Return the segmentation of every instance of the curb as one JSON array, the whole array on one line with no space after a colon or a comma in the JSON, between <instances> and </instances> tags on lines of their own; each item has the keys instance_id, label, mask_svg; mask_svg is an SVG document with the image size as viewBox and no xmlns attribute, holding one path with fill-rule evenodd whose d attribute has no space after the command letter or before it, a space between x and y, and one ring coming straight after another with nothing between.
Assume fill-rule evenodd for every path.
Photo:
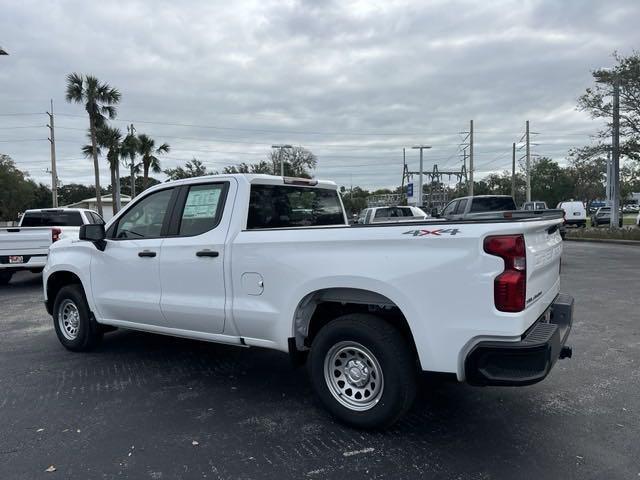
<instances>
[{"instance_id":1,"label":"curb","mask_svg":"<svg viewBox=\"0 0 640 480\"><path fill-rule=\"evenodd\" d=\"M567 241L584 242L603 243L607 243L623 245L631 245L640 246L640 241L634 240L607 239L585 238L573 238L566 236L564 240Z\"/></svg>"}]
</instances>

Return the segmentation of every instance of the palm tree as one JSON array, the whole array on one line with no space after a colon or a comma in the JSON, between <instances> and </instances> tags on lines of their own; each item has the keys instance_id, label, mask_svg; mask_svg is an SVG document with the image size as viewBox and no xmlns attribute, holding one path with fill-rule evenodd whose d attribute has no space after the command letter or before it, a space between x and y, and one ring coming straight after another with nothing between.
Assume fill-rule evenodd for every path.
<instances>
[{"instance_id":1,"label":"palm tree","mask_svg":"<svg viewBox=\"0 0 640 480\"><path fill-rule=\"evenodd\" d=\"M109 164L111 176L111 190L113 202L113 214L117 213L121 207L120 197L119 172L119 165L122 152L122 135L119 129L106 125L102 125L96 132L96 152L99 157L102 153L102 149L107 149L107 160ZM81 149L86 157L91 157L93 153L93 145L86 145Z\"/></svg>"},{"instance_id":2,"label":"palm tree","mask_svg":"<svg viewBox=\"0 0 640 480\"><path fill-rule=\"evenodd\" d=\"M131 198L134 198L136 194L135 189L135 174L139 172L140 164L135 164L135 158L139 149L138 137L134 134L135 130L132 125L127 127L128 134L122 142L121 147L122 158L129 158L130 180Z\"/></svg>"},{"instance_id":3,"label":"palm tree","mask_svg":"<svg viewBox=\"0 0 640 480\"><path fill-rule=\"evenodd\" d=\"M89 129L91 140L91 153L94 163L95 184L98 213L102 215L102 207L98 160L97 129L104 125L106 118L115 119L117 112L114 105L119 104L121 97L120 92L106 83L102 83L95 76L72 73L67 76L66 97L67 102L72 103L84 104L87 113L89 117Z\"/></svg>"},{"instance_id":4,"label":"palm tree","mask_svg":"<svg viewBox=\"0 0 640 480\"><path fill-rule=\"evenodd\" d=\"M170 152L170 147L166 142L156 148L155 146L155 142L152 138L145 134L140 134L138 137L138 152L141 156L141 160L143 171L143 189L146 189L148 181L149 170L151 169L154 173L161 173L160 161L155 155Z\"/></svg>"}]
</instances>

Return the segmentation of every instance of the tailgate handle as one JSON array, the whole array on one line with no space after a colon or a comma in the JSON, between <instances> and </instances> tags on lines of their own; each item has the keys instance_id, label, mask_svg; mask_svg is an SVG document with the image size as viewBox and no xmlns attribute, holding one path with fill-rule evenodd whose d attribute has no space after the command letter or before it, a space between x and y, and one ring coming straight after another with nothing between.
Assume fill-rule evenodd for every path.
<instances>
[{"instance_id":1,"label":"tailgate handle","mask_svg":"<svg viewBox=\"0 0 640 480\"><path fill-rule=\"evenodd\" d=\"M217 257L219 256L219 252L205 249L206 250L203 250L196 252L196 256L201 257Z\"/></svg>"}]
</instances>

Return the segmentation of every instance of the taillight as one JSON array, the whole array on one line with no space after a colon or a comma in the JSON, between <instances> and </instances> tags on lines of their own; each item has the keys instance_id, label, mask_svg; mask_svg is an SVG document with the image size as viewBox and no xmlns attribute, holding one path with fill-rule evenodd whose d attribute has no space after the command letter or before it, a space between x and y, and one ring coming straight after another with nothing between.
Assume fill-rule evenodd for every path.
<instances>
[{"instance_id":1,"label":"taillight","mask_svg":"<svg viewBox=\"0 0 640 480\"><path fill-rule=\"evenodd\" d=\"M55 228L55 227L51 229L52 239L52 243L53 243L59 240L62 232L63 231L59 228Z\"/></svg>"},{"instance_id":2,"label":"taillight","mask_svg":"<svg viewBox=\"0 0 640 480\"><path fill-rule=\"evenodd\" d=\"M566 224L566 213L567 212L563 211L563 224Z\"/></svg>"},{"instance_id":3,"label":"taillight","mask_svg":"<svg viewBox=\"0 0 640 480\"><path fill-rule=\"evenodd\" d=\"M496 309L506 312L519 312L525 309L526 285L526 249L523 235L503 235L499 236L489 236L484 241L484 252L500 257L504 260L505 270L494 279L494 300Z\"/></svg>"}]
</instances>

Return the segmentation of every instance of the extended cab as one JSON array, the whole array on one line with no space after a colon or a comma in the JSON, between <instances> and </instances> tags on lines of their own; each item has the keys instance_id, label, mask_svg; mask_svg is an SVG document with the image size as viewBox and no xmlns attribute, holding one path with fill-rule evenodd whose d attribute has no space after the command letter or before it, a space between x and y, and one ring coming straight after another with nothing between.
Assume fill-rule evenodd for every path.
<instances>
[{"instance_id":1,"label":"extended cab","mask_svg":"<svg viewBox=\"0 0 640 480\"><path fill-rule=\"evenodd\" d=\"M572 321L573 298L560 293L561 213L513 218L495 214L493 219L378 224L349 226L335 183L261 175L220 175L167 182L146 190L105 225L81 226L80 242L64 240L52 245L44 276L45 303L60 341L68 350L88 350L100 341L107 325L240 346L257 346L288 352L294 360L307 362L313 387L326 408L343 421L362 427L383 427L394 423L413 403L419 371L447 372L459 381L477 385L528 385L544 379L558 358L571 355L566 343Z\"/></svg>"}]
</instances>

